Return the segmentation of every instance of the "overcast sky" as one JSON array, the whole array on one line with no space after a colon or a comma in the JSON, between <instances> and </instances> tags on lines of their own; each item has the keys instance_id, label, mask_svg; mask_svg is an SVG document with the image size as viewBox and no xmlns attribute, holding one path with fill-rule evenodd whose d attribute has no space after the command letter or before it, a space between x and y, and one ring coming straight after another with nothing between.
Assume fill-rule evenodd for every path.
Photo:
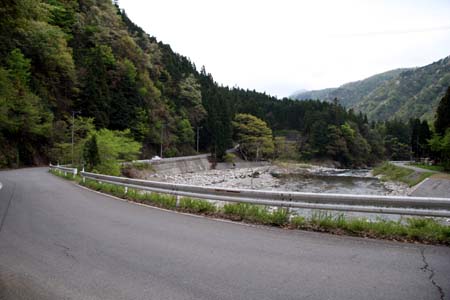
<instances>
[{"instance_id":1,"label":"overcast sky","mask_svg":"<svg viewBox=\"0 0 450 300\"><path fill-rule=\"evenodd\" d=\"M399 0L373 1L341 1L250 0L229 0L225 1L211 0L119 0L119 4L133 21L151 35L162 41L171 45L173 50L190 58L199 68L204 65L218 83L225 85L253 89L281 97L287 96L299 89L318 89L337 86L395 68L422 66L450 55L450 0L403 1Z\"/></svg>"}]
</instances>

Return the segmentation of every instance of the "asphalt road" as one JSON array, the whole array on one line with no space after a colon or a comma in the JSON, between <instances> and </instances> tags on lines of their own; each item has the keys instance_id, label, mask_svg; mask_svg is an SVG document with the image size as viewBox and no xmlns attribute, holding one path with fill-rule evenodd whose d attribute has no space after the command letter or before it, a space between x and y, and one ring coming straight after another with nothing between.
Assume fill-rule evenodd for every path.
<instances>
[{"instance_id":1,"label":"asphalt road","mask_svg":"<svg viewBox=\"0 0 450 300\"><path fill-rule=\"evenodd\" d=\"M410 196L427 197L431 196L433 197L437 197L450 198L450 179L446 178L431 177L426 179L422 182L417 185L415 189L411 192Z\"/></svg>"},{"instance_id":2,"label":"asphalt road","mask_svg":"<svg viewBox=\"0 0 450 300\"><path fill-rule=\"evenodd\" d=\"M450 175L446 174L409 165L409 162L398 162L392 161L393 164L402 167L406 168L411 169L419 173L429 172L431 173L436 173L415 186L413 190L410 194L410 196L425 197L435 197L450 198Z\"/></svg>"},{"instance_id":3,"label":"asphalt road","mask_svg":"<svg viewBox=\"0 0 450 300\"><path fill-rule=\"evenodd\" d=\"M44 167L0 172L0 181L4 185L0 192L0 299L240 299L450 299L450 248L371 240L308 232L248 226L148 208L106 197L81 188L72 183L47 173Z\"/></svg>"}]
</instances>

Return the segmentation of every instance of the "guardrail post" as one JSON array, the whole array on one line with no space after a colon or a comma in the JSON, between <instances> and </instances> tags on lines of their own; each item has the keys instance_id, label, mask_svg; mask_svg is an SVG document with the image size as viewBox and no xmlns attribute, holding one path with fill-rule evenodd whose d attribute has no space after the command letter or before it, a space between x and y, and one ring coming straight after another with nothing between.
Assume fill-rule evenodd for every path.
<instances>
[{"instance_id":1,"label":"guardrail post","mask_svg":"<svg viewBox=\"0 0 450 300\"><path fill-rule=\"evenodd\" d=\"M180 201L180 196L178 195L176 195L176 207L179 207Z\"/></svg>"},{"instance_id":2,"label":"guardrail post","mask_svg":"<svg viewBox=\"0 0 450 300\"><path fill-rule=\"evenodd\" d=\"M84 176L82 174L82 179L84 184L85 183L85 179L86 180ZM83 174L85 171L84 166L83 165L82 172Z\"/></svg>"},{"instance_id":3,"label":"guardrail post","mask_svg":"<svg viewBox=\"0 0 450 300\"><path fill-rule=\"evenodd\" d=\"M126 185L124 188L124 194L127 194L128 192L128 188Z\"/></svg>"}]
</instances>

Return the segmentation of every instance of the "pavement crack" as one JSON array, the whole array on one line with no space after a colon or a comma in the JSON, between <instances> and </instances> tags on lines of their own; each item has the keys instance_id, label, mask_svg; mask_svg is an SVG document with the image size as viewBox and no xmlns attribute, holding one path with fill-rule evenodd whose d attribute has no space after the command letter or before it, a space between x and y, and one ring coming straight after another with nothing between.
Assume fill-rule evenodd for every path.
<instances>
[{"instance_id":1,"label":"pavement crack","mask_svg":"<svg viewBox=\"0 0 450 300\"><path fill-rule=\"evenodd\" d=\"M426 259L425 252L425 248L421 248L420 251L424 265L420 269L424 272L429 274L428 278L432 284L436 287L440 295L440 300L444 300L445 299L445 295L443 290L441 286L438 285L434 279L435 272L434 271L428 263Z\"/></svg>"},{"instance_id":2,"label":"pavement crack","mask_svg":"<svg viewBox=\"0 0 450 300\"><path fill-rule=\"evenodd\" d=\"M70 248L64 245L56 243L54 243L54 245L63 249L62 251L66 257L68 257L72 259L76 262L78 263L78 261L74 255L70 253Z\"/></svg>"},{"instance_id":3,"label":"pavement crack","mask_svg":"<svg viewBox=\"0 0 450 300\"><path fill-rule=\"evenodd\" d=\"M14 183L10 198L9 199L4 213L1 219L0 224L0 233L2 229L7 215L10 207L11 205L12 200L14 196L16 188L16 183Z\"/></svg>"}]
</instances>

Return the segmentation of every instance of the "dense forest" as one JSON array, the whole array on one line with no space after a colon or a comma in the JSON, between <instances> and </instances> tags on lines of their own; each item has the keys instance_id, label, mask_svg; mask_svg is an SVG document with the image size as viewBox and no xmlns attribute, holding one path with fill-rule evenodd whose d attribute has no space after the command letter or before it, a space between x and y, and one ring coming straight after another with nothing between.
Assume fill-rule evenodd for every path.
<instances>
[{"instance_id":1,"label":"dense forest","mask_svg":"<svg viewBox=\"0 0 450 300\"><path fill-rule=\"evenodd\" d=\"M371 165L385 158L408 159L411 154L423 156L432 152L428 142L432 134L427 122L412 120L408 123L395 120L383 122L369 122L367 116L344 108L337 99L331 102L323 102L315 100L299 101L275 98L260 92L220 86L203 67L199 70L189 59L172 51L170 46L149 35L131 21L117 3L109 0L0 0L0 167L12 167L43 164L49 161L82 165L104 172L117 173L115 163L117 159L127 160L139 157L188 155L196 152L197 132L201 152L210 151L215 159L223 160L227 149L237 142L236 128L243 128L236 123L243 120L260 126L266 140L273 131L274 151L264 152L266 158L325 159L336 161L342 166L362 166ZM256 152L247 144L246 152L250 154ZM271 129L266 131L264 123Z\"/></svg>"}]
</instances>

